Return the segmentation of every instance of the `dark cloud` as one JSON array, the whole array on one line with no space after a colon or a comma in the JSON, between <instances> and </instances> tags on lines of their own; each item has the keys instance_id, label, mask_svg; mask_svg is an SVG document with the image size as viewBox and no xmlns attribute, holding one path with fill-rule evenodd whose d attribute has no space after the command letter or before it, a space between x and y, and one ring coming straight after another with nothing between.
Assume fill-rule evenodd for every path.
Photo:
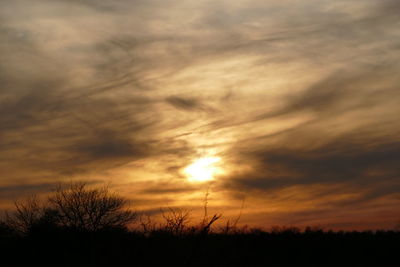
<instances>
[{"instance_id":1,"label":"dark cloud","mask_svg":"<svg viewBox=\"0 0 400 267\"><path fill-rule=\"evenodd\" d=\"M192 185L190 186L179 184L164 183L166 182L162 183L157 183L152 185L148 185L144 190L140 192L141 194L160 195L168 195L185 194L196 191L197 189L196 187Z\"/></svg>"},{"instance_id":2,"label":"dark cloud","mask_svg":"<svg viewBox=\"0 0 400 267\"><path fill-rule=\"evenodd\" d=\"M400 189L400 164L399 160L400 143L380 140L373 140L365 141L363 132L359 132L352 135L347 135L323 145L313 149L307 148L298 148L272 147L261 149L246 153L247 160L253 160L254 170L233 178L227 181L228 185L236 188L240 191L248 191L271 192L295 186L306 186L327 185L332 186L333 190L322 194L334 196L335 194L348 193L362 193L357 198L349 201L341 202L337 205L349 205L399 193ZM309 198L319 198L314 192Z\"/></svg>"},{"instance_id":3,"label":"dark cloud","mask_svg":"<svg viewBox=\"0 0 400 267\"><path fill-rule=\"evenodd\" d=\"M2 139L1 146L9 147L8 154L9 161L18 161L23 159L25 164L29 166L32 162L37 166L42 161L61 169L75 167L83 163L108 158L113 161L124 158L144 156L149 153L146 141L138 141L136 137L152 124L152 120L140 114L141 105L132 100L132 104L125 104L108 101L87 98L81 101L73 101L63 100L55 106L60 99L51 94L43 94L43 90L36 90L32 87L27 95L1 108L3 112L0 118L3 136L8 138ZM19 150L20 146L24 146L24 152ZM11 144L18 145L13 147L8 146ZM27 160L25 155L30 154Z\"/></svg>"},{"instance_id":4,"label":"dark cloud","mask_svg":"<svg viewBox=\"0 0 400 267\"><path fill-rule=\"evenodd\" d=\"M352 69L339 71L322 80L298 95L288 95L289 102L286 106L279 110L259 116L255 119L264 119L296 113L307 111L314 112L319 118L333 116L342 115L347 112L363 109L370 109L376 106L379 106L386 102L392 102L392 99L398 99L400 96L397 86L399 80L394 74L399 67L397 65L376 67L367 69L363 68L355 70Z\"/></svg>"},{"instance_id":5,"label":"dark cloud","mask_svg":"<svg viewBox=\"0 0 400 267\"><path fill-rule=\"evenodd\" d=\"M25 95L15 96L0 107L1 112L0 117L1 136L0 145L3 149L1 164L12 166L23 164L27 170L49 170L59 173L71 172L84 170L88 171L107 168L140 158L145 157L154 152L155 148L150 149L148 142L145 138L137 138L142 134L154 123L154 119L143 114L142 108L149 106L148 101L142 101L130 96L125 97L126 103L111 100L106 97L87 97L78 99L70 98L70 94L61 92L60 87L62 83L43 80L35 80L36 85L27 87Z\"/></svg>"},{"instance_id":6,"label":"dark cloud","mask_svg":"<svg viewBox=\"0 0 400 267\"><path fill-rule=\"evenodd\" d=\"M38 194L42 193L46 193L56 188L56 184L52 183L36 183L34 184L13 185L9 186L1 186L0 189L0 198L4 201L8 200L11 198L17 198L26 197L33 194L34 193Z\"/></svg>"},{"instance_id":7,"label":"dark cloud","mask_svg":"<svg viewBox=\"0 0 400 267\"><path fill-rule=\"evenodd\" d=\"M200 102L199 100L192 98L188 98L173 96L166 98L166 102L178 109L184 110L187 111L213 111L213 109Z\"/></svg>"},{"instance_id":8,"label":"dark cloud","mask_svg":"<svg viewBox=\"0 0 400 267\"><path fill-rule=\"evenodd\" d=\"M331 188L328 190L320 189L316 192L309 193L302 201L305 203L310 200L319 201L322 210L335 209L346 206L351 209L363 204L376 202L380 199L398 196L400 191L400 162L399 125L394 114L400 111L396 103L400 97L397 89L398 79L395 73L398 68L397 64L389 64L383 67L365 68L337 72L325 78L302 92L288 96L286 105L279 109L250 119L245 123L266 124L272 119L288 117L306 113L313 115L307 121L284 130L243 140L235 145L231 153L238 156L237 164L244 162L254 167L249 171L229 178L224 186L230 187L237 191L245 193L258 192L261 198L266 195L282 200L278 192L294 187L309 188L324 186ZM338 196L351 194L351 198L342 199ZM329 201L323 201L324 196L332 199ZM320 212L313 210L314 214Z\"/></svg>"},{"instance_id":9,"label":"dark cloud","mask_svg":"<svg viewBox=\"0 0 400 267\"><path fill-rule=\"evenodd\" d=\"M201 105L197 100L193 99L178 97L170 97L166 99L167 103L168 103L175 107L179 109L187 110L191 111L189 110L201 109Z\"/></svg>"}]
</instances>

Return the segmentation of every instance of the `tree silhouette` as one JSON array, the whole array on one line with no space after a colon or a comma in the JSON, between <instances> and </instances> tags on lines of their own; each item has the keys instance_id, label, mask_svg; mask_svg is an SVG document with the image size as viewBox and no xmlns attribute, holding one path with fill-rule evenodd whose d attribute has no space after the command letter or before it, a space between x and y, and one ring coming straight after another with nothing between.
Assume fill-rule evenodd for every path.
<instances>
[{"instance_id":1,"label":"tree silhouette","mask_svg":"<svg viewBox=\"0 0 400 267\"><path fill-rule=\"evenodd\" d=\"M15 211L10 213L6 212L5 220L3 223L8 227L21 234L24 234L31 230L32 227L40 221L44 214L44 209L41 204L35 196L31 196L24 201L15 201L14 203L15 207Z\"/></svg>"},{"instance_id":2,"label":"tree silhouette","mask_svg":"<svg viewBox=\"0 0 400 267\"><path fill-rule=\"evenodd\" d=\"M82 231L97 231L114 228L125 228L137 218L137 213L127 208L128 202L126 198L117 195L110 191L108 187L103 187L94 189L88 188L87 184L82 182L72 183L67 186L59 186L55 192L47 198L47 202L41 203L34 196L29 198L23 202L15 202L16 211L6 214L5 224L23 234L25 234L35 227L54 225L58 227L69 228Z\"/></svg>"},{"instance_id":3,"label":"tree silhouette","mask_svg":"<svg viewBox=\"0 0 400 267\"><path fill-rule=\"evenodd\" d=\"M162 210L162 217L163 217L165 221L164 230L171 233L175 235L179 235L183 234L187 229L188 231L188 224L190 220L190 213L188 210L177 208L168 208L168 212L166 212Z\"/></svg>"},{"instance_id":4,"label":"tree silhouette","mask_svg":"<svg viewBox=\"0 0 400 267\"><path fill-rule=\"evenodd\" d=\"M128 200L111 192L108 187L89 189L85 183L71 183L67 188L59 187L53 195L48 198L49 204L49 208L54 211L57 223L61 226L87 231L97 231L110 228L125 228L137 218L137 213L127 208Z\"/></svg>"}]
</instances>

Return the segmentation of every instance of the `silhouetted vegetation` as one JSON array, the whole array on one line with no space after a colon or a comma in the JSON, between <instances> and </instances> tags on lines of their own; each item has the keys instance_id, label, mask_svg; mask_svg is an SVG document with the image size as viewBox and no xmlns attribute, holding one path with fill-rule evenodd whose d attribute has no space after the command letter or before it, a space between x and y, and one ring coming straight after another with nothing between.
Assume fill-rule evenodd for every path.
<instances>
[{"instance_id":1,"label":"silhouetted vegetation","mask_svg":"<svg viewBox=\"0 0 400 267\"><path fill-rule=\"evenodd\" d=\"M2 254L2 266L164 266L336 266L397 266L400 238L400 231L370 231L358 232L328 231L314 227L303 229L292 227L274 227L268 231L252 228L238 227L237 221L216 228L215 223L222 216L218 214L208 217L207 212L207 201L205 201L205 215L199 224L191 223L190 212L183 209L170 208L162 211L163 222L154 222L151 216L140 216L126 207L127 201L111 192L106 188L92 189L79 182L66 188L59 187L44 203L33 197L23 202L15 202L16 210L8 214L0 223L0 250ZM136 228L128 228L134 221Z\"/></svg>"},{"instance_id":2,"label":"silhouetted vegetation","mask_svg":"<svg viewBox=\"0 0 400 267\"><path fill-rule=\"evenodd\" d=\"M108 187L94 188L88 188L85 183L80 182L72 183L66 187L59 186L55 192L48 197L46 201L42 203L35 197L31 197L23 202L15 202L15 211L11 213L6 213L6 218L3 223L21 234L27 234L34 229L42 227L46 228L50 227L62 229L72 229L78 231L95 232L106 229L124 229L137 218L136 212L126 208L127 204L127 200L109 191Z\"/></svg>"}]
</instances>

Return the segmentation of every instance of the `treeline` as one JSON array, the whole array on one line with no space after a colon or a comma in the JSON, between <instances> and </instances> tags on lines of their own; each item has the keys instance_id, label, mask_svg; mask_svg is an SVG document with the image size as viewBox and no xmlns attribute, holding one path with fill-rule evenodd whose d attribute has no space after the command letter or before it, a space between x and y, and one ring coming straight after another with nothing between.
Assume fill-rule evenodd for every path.
<instances>
[{"instance_id":1,"label":"treeline","mask_svg":"<svg viewBox=\"0 0 400 267\"><path fill-rule=\"evenodd\" d=\"M75 183L65 187L60 187L44 201L40 201L33 197L23 202L15 202L15 211L7 213L0 223L0 266L163 266L336 266L399 266L400 231L390 231L338 232L309 227L302 229L291 227L276 227L268 231L237 226L237 221L220 227L214 225L221 215L204 216L198 224L189 224L190 212L179 209L167 209L162 212L163 222L154 223L149 216L142 216L129 208L127 200L110 191L107 187L97 188L89 188L85 183ZM130 228L131 224L137 227Z\"/></svg>"}]
</instances>

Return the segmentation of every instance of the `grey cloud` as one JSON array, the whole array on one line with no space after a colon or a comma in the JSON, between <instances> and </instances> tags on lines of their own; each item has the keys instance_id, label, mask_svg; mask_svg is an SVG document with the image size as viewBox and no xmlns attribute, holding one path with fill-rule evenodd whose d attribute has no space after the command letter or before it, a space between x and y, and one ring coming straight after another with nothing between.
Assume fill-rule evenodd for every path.
<instances>
[{"instance_id":1,"label":"grey cloud","mask_svg":"<svg viewBox=\"0 0 400 267\"><path fill-rule=\"evenodd\" d=\"M166 99L166 102L178 109L189 111L207 111L209 112L214 110L198 100L193 98L187 98L175 96L171 96Z\"/></svg>"},{"instance_id":2,"label":"grey cloud","mask_svg":"<svg viewBox=\"0 0 400 267\"><path fill-rule=\"evenodd\" d=\"M326 195L347 192L358 192L363 193L362 197L348 202L347 204L371 200L388 195L400 193L400 167L399 157L400 144L396 142L385 142L381 140L362 140L363 133L359 132L351 136L345 136L314 149L307 149L275 147L261 149L243 154L252 159L255 167L253 171L227 181L227 184L245 192L249 190L272 192L276 190L293 186L328 185L342 185ZM312 197L319 198L314 195Z\"/></svg>"},{"instance_id":3,"label":"grey cloud","mask_svg":"<svg viewBox=\"0 0 400 267\"><path fill-rule=\"evenodd\" d=\"M149 155L151 150L145 138L137 139L156 121L146 111L152 104L148 99L142 96L136 97L134 92L117 100L103 94L105 89L119 89L120 83L113 83L108 86L102 86L88 90L90 94L81 93L73 88L66 90L70 85L66 77L58 74L53 78L51 67L45 65L47 69L41 68L42 72L48 70L48 77L35 74L31 75L25 74L20 82L17 78L9 80L3 88L4 92L0 109L0 145L3 149L1 159L1 165L15 166L23 163L27 169L41 169L55 171L55 173L62 173L87 169L90 164L92 169L101 168L106 168Z\"/></svg>"},{"instance_id":4,"label":"grey cloud","mask_svg":"<svg viewBox=\"0 0 400 267\"><path fill-rule=\"evenodd\" d=\"M62 116L53 118L49 113L37 113L22 106L17 106L20 110L24 110L30 114L29 125L25 124L21 126L21 120L17 120L10 131L2 133L9 138L2 141L2 146L10 142L15 144L14 148L10 148L7 152L8 156L4 160L18 162L22 159L27 167L31 164L46 168L63 170L67 169L82 168L85 164L106 159L110 162L102 162L98 167L107 167L109 163L124 162L146 156L150 154L148 145L145 141L138 141L136 137L145 132L146 127L152 123L150 119L144 118L140 119L140 114L131 114L135 109L131 105L129 111L116 106L95 101L89 101L89 107L76 107L72 110L60 110ZM24 145L24 153L19 152Z\"/></svg>"},{"instance_id":5,"label":"grey cloud","mask_svg":"<svg viewBox=\"0 0 400 267\"><path fill-rule=\"evenodd\" d=\"M28 183L16 183L12 185L0 186L0 200L6 201L11 199L15 201L15 200L19 200L31 196L35 196L52 192L56 190L58 186L63 185L58 182L54 181L55 182L50 182ZM92 180L90 181L85 181L85 183L89 185L94 185L102 182L98 180Z\"/></svg>"},{"instance_id":6,"label":"grey cloud","mask_svg":"<svg viewBox=\"0 0 400 267\"><path fill-rule=\"evenodd\" d=\"M152 108L154 100L142 94L143 87L139 75L140 61L132 58L129 50L116 44L101 40L72 47L73 51L61 49L57 52L64 52L65 62L60 62L60 58L44 49L44 44L29 37L35 34L34 30L29 30L22 36L18 32L23 31L13 21L18 19L18 12L12 15L1 14L7 23L2 29L0 38L4 41L0 46L0 52L4 57L0 64L0 81L2 85L0 92L0 145L2 149L0 164L5 171L24 164L27 173L32 172L50 171L55 175L109 168L156 153L157 148L149 146L151 136L148 129L157 122L156 112L149 112ZM90 68L97 77L84 86L77 86L71 81L77 77L71 77L70 72L83 67ZM69 61L68 55L81 55L85 53L92 62ZM12 176L12 173L2 172L2 176ZM147 139L142 137L148 135Z\"/></svg>"},{"instance_id":7,"label":"grey cloud","mask_svg":"<svg viewBox=\"0 0 400 267\"><path fill-rule=\"evenodd\" d=\"M164 183L155 183L150 185L140 192L142 194L148 194L153 195L151 194L158 195L167 195L172 194L172 195L188 193L196 191L198 189L194 186L190 186L179 184L168 183L162 182Z\"/></svg>"},{"instance_id":8,"label":"grey cloud","mask_svg":"<svg viewBox=\"0 0 400 267\"><path fill-rule=\"evenodd\" d=\"M264 119L306 111L310 111L315 112L316 116L321 117L343 115L343 113L360 109L369 109L375 106L383 105L386 101L390 102L394 99L400 98L400 95L397 86L399 79L392 74L400 67L396 65L377 67L367 69L363 68L356 70L348 69L336 72L297 95L290 95L286 98L290 101L285 107L279 110L264 114L255 119Z\"/></svg>"},{"instance_id":9,"label":"grey cloud","mask_svg":"<svg viewBox=\"0 0 400 267\"><path fill-rule=\"evenodd\" d=\"M394 131L398 125L393 122L395 113L400 111L400 109L397 103L400 98L400 92L397 87L400 81L396 74L397 71L400 67L397 63L392 62L382 66L347 68L339 70L322 79L318 82L305 89L295 93L288 93L282 98L283 106L260 114L250 114L246 116L226 117L217 119L203 126L205 131L215 130L230 127L238 127L252 123L263 124L268 125L268 120L280 118L283 119L307 113L313 115L310 119L299 125L279 132L250 138L264 139L276 136L281 136L287 133L295 131L301 127L305 128L311 125L317 125L329 127L329 122L339 118L346 118L346 116L359 112L359 120L371 125L379 123L379 127L383 127L383 124L392 125L390 131ZM270 100L266 97L265 101L266 105ZM376 116L380 116L379 121L376 121ZM349 129L353 126L347 123Z\"/></svg>"},{"instance_id":10,"label":"grey cloud","mask_svg":"<svg viewBox=\"0 0 400 267\"><path fill-rule=\"evenodd\" d=\"M56 184L52 183L36 183L34 184L13 185L9 186L1 186L0 189L0 199L5 200L9 200L10 198L14 198L23 196L27 196L35 194L48 192L56 188Z\"/></svg>"},{"instance_id":11,"label":"grey cloud","mask_svg":"<svg viewBox=\"0 0 400 267\"><path fill-rule=\"evenodd\" d=\"M393 21L388 19L386 10L389 2L392 6L394 1L384 1L378 4L371 1L366 1L360 4L353 1L347 2L343 9L335 8L328 8L331 4L314 1L313 8L303 2L297 2L290 8L283 4L262 4L258 1L253 1L253 5L249 5L235 10L225 6L213 5L209 7L210 12L205 13L202 19L198 21L198 26L213 30L215 34L211 44L203 49L210 49L209 53L221 54L226 54L230 52L238 53L257 54L264 58L264 64L271 60L278 59L282 62L291 59L302 57L318 64L329 64L339 61L347 62L360 60L367 54L385 54L382 50L375 51L367 46L372 43L386 46L391 43L398 43L395 38L390 38L392 33L386 29L394 30ZM262 22L268 17L277 27L275 32L251 25ZM366 8L368 12L359 17L351 15L351 9L354 5ZM197 45L196 51L201 51L201 40ZM270 21L266 20L267 26ZM336 1L343 4L343 1ZM216 8L218 12L214 12Z\"/></svg>"},{"instance_id":12,"label":"grey cloud","mask_svg":"<svg viewBox=\"0 0 400 267\"><path fill-rule=\"evenodd\" d=\"M170 97L166 99L167 102L173 106L179 109L190 110L198 109L201 105L196 100L192 99L177 97Z\"/></svg>"},{"instance_id":13,"label":"grey cloud","mask_svg":"<svg viewBox=\"0 0 400 267\"><path fill-rule=\"evenodd\" d=\"M135 144L134 140L124 139L115 136L116 132L104 131L102 132L94 133L92 138L88 140L84 140L81 144L78 143L76 148L79 154L86 155L90 158L113 158L117 159L123 157L129 157L130 155L131 159L138 157L145 157L148 153L146 150L147 147L146 144Z\"/></svg>"}]
</instances>

